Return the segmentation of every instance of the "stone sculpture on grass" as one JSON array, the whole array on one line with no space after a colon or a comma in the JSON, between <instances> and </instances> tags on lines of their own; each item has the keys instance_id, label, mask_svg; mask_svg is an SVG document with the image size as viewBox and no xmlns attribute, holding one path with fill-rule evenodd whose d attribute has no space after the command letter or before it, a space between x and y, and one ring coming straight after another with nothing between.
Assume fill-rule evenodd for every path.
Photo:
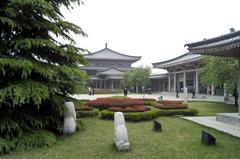
<instances>
[{"instance_id":1,"label":"stone sculpture on grass","mask_svg":"<svg viewBox=\"0 0 240 159\"><path fill-rule=\"evenodd\" d=\"M114 142L116 146L119 151L125 151L129 150L130 146L129 142L128 141L128 133L126 128L124 116L122 112L116 112L114 115L114 119L115 135Z\"/></svg>"},{"instance_id":2,"label":"stone sculpture on grass","mask_svg":"<svg viewBox=\"0 0 240 159\"><path fill-rule=\"evenodd\" d=\"M76 128L76 113L75 108L73 102L65 102L64 107L65 105L64 116L64 120L63 133L66 134L71 134L75 132Z\"/></svg>"}]
</instances>

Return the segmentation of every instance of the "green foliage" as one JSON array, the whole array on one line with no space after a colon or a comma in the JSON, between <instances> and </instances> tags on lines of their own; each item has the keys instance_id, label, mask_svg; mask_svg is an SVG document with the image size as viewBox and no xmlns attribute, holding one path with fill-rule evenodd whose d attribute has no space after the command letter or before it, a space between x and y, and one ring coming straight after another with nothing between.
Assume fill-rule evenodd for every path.
<instances>
[{"instance_id":1,"label":"green foliage","mask_svg":"<svg viewBox=\"0 0 240 159\"><path fill-rule=\"evenodd\" d=\"M52 145L56 143L56 138L54 134L48 131L43 131L35 130L28 133L23 134L21 137L15 138L12 140L8 139L0 138L0 155L3 154L9 153L12 151L21 151L31 147L36 147L34 148L41 147L47 147Z\"/></svg>"},{"instance_id":2,"label":"green foliage","mask_svg":"<svg viewBox=\"0 0 240 159\"><path fill-rule=\"evenodd\" d=\"M79 64L86 64L82 54L85 50L75 46L75 42L70 33L74 33L83 37L87 36L80 27L72 23L65 21L63 16L60 10L60 6L68 9L72 8L72 3L82 4L82 0L2 0L0 4L0 84L0 137L3 142L0 147L0 153L8 152L10 151L33 146L34 147L48 146L55 141L55 136L51 133L44 131L47 130L56 133L61 133L63 128L63 105L65 101L75 101L69 95L81 92L85 81L87 78L87 74L79 69ZM56 37L60 37L66 40L66 44L61 43L56 40Z\"/></svg>"},{"instance_id":3,"label":"green foliage","mask_svg":"<svg viewBox=\"0 0 240 159\"><path fill-rule=\"evenodd\" d=\"M200 70L201 74L201 82L205 85L209 85L220 86L224 85L224 89L228 92L226 93L233 93L233 91L236 87L238 79L238 72L237 72L239 69L238 62L236 59L217 57L213 57L205 56L203 60L203 66Z\"/></svg>"},{"instance_id":4,"label":"green foliage","mask_svg":"<svg viewBox=\"0 0 240 159\"><path fill-rule=\"evenodd\" d=\"M157 102L156 101L146 100L145 102L144 100L144 105L150 106L154 106L153 107L157 105Z\"/></svg>"},{"instance_id":5,"label":"green foliage","mask_svg":"<svg viewBox=\"0 0 240 159\"><path fill-rule=\"evenodd\" d=\"M136 91L138 94L138 87L146 87L149 83L149 77L151 72L151 68L147 66L146 67L142 66L138 66L140 67L134 68L131 70L124 73L124 75L123 86L126 87L130 88L132 87L136 87Z\"/></svg>"},{"instance_id":6,"label":"green foliage","mask_svg":"<svg viewBox=\"0 0 240 159\"><path fill-rule=\"evenodd\" d=\"M97 116L99 111L96 109L91 110L93 111L76 111L77 118L79 118L92 117Z\"/></svg>"},{"instance_id":7,"label":"green foliage","mask_svg":"<svg viewBox=\"0 0 240 159\"><path fill-rule=\"evenodd\" d=\"M159 110L155 108L151 108L151 110L150 111L142 112L136 112L124 113L125 120L130 121L136 122L144 120L149 120L154 118L158 116ZM101 112L100 110L100 115L102 119L113 119L114 117L114 112L113 112L106 110L102 110Z\"/></svg>"},{"instance_id":8,"label":"green foliage","mask_svg":"<svg viewBox=\"0 0 240 159\"><path fill-rule=\"evenodd\" d=\"M194 116L198 114L198 111L195 109L190 109L172 110L162 110L155 108L151 108L151 110L150 111L142 112L136 112L124 113L125 120L130 121L136 122L144 120L149 120L159 116L166 116L179 115ZM114 112L112 112L107 110L103 110L101 111L100 112L100 117L103 119L113 119L114 117Z\"/></svg>"},{"instance_id":9,"label":"green foliage","mask_svg":"<svg viewBox=\"0 0 240 159\"><path fill-rule=\"evenodd\" d=\"M196 116L198 113L199 112L195 109L174 109L172 110L160 110L159 115L160 116L166 116L179 115L192 116Z\"/></svg>"}]
</instances>

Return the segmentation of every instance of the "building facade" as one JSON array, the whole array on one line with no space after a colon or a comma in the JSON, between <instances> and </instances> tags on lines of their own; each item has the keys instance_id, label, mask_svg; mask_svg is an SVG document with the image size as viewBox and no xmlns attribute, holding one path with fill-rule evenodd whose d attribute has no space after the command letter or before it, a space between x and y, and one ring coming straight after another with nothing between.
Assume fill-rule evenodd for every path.
<instances>
[{"instance_id":1,"label":"building facade","mask_svg":"<svg viewBox=\"0 0 240 159\"><path fill-rule=\"evenodd\" d=\"M168 74L158 79L159 83L160 84L155 87L160 87L160 91L175 92L183 92L183 88L187 86L189 94L190 93L202 94L219 95L223 95L224 93L223 88L221 87L207 86L202 85L200 81L200 76L199 69L202 65L202 56L200 55L189 53L185 53L185 54L169 60L161 62L153 63L153 68L164 69L168 71Z\"/></svg>"},{"instance_id":2,"label":"building facade","mask_svg":"<svg viewBox=\"0 0 240 159\"><path fill-rule=\"evenodd\" d=\"M120 53L112 50L108 48L107 44L105 44L105 48L99 51L92 53L91 53L84 55L84 58L88 61L89 65L88 66L80 67L84 70L85 70L88 75L91 79L91 86L95 88L108 89L120 89L121 87L121 82L123 78L123 73L128 70L132 69L131 64L141 59L141 56L132 56Z\"/></svg>"}]
</instances>

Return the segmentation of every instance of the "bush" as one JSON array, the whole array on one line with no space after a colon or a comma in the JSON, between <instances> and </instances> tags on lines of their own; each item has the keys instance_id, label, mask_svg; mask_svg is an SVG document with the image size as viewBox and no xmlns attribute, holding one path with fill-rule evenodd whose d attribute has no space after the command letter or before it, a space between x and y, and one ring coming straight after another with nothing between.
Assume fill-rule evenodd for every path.
<instances>
[{"instance_id":1,"label":"bush","mask_svg":"<svg viewBox=\"0 0 240 159\"><path fill-rule=\"evenodd\" d=\"M97 116L98 114L98 110L96 109L91 110L93 111L76 111L77 118L91 117Z\"/></svg>"},{"instance_id":2,"label":"bush","mask_svg":"<svg viewBox=\"0 0 240 159\"><path fill-rule=\"evenodd\" d=\"M155 101L144 101L144 105L149 106L153 106L154 108L157 104L157 102Z\"/></svg>"},{"instance_id":3,"label":"bush","mask_svg":"<svg viewBox=\"0 0 240 159\"><path fill-rule=\"evenodd\" d=\"M132 106L120 107L114 106L107 109L110 111L118 112L116 111L125 112L144 112L150 110L150 108L149 107L141 106Z\"/></svg>"},{"instance_id":4,"label":"bush","mask_svg":"<svg viewBox=\"0 0 240 159\"><path fill-rule=\"evenodd\" d=\"M166 110L171 109L187 109L188 108L187 105L178 104L170 105L157 104L153 106L160 109L162 109Z\"/></svg>"},{"instance_id":5,"label":"bush","mask_svg":"<svg viewBox=\"0 0 240 159\"><path fill-rule=\"evenodd\" d=\"M81 106L83 107L75 108L76 111L92 111L94 109L92 107L86 106Z\"/></svg>"},{"instance_id":6,"label":"bush","mask_svg":"<svg viewBox=\"0 0 240 159\"><path fill-rule=\"evenodd\" d=\"M136 121L148 120L152 119L158 116L159 111L160 110L153 108L152 107L150 111L142 112L138 112L124 113L125 120L129 121L138 122ZM114 117L114 112L112 112L108 110L102 110L101 112L100 110L100 115L102 119L113 119Z\"/></svg>"},{"instance_id":7,"label":"bush","mask_svg":"<svg viewBox=\"0 0 240 159\"><path fill-rule=\"evenodd\" d=\"M98 99L90 101L86 104L89 106L92 106L96 108L98 108L102 110L102 109L106 109L112 106L127 106L144 105L144 102L142 100L127 98L98 98Z\"/></svg>"},{"instance_id":8,"label":"bush","mask_svg":"<svg viewBox=\"0 0 240 159\"><path fill-rule=\"evenodd\" d=\"M164 116L179 115L194 116L198 114L198 111L195 109L184 109L180 110L181 109L177 110L160 110L159 112L159 116Z\"/></svg>"}]
</instances>

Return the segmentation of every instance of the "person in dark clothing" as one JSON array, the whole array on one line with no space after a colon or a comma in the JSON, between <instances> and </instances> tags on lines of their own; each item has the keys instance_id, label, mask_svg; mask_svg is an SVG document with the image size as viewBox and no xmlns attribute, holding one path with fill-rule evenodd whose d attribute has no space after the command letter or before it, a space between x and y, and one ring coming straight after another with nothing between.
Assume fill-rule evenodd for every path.
<instances>
[{"instance_id":1,"label":"person in dark clothing","mask_svg":"<svg viewBox=\"0 0 240 159\"><path fill-rule=\"evenodd\" d=\"M195 99L195 91L193 89L192 95L192 99Z\"/></svg>"},{"instance_id":2,"label":"person in dark clothing","mask_svg":"<svg viewBox=\"0 0 240 159\"><path fill-rule=\"evenodd\" d=\"M126 96L127 96L128 91L127 90L125 87L123 91L125 97Z\"/></svg>"},{"instance_id":3,"label":"person in dark clothing","mask_svg":"<svg viewBox=\"0 0 240 159\"><path fill-rule=\"evenodd\" d=\"M179 93L177 89L176 92L176 98L179 98L178 92Z\"/></svg>"},{"instance_id":4,"label":"person in dark clothing","mask_svg":"<svg viewBox=\"0 0 240 159\"><path fill-rule=\"evenodd\" d=\"M92 93L93 97L95 93L95 89L93 88L92 88Z\"/></svg>"},{"instance_id":5,"label":"person in dark clothing","mask_svg":"<svg viewBox=\"0 0 240 159\"><path fill-rule=\"evenodd\" d=\"M236 87L233 91L233 92L232 96L233 94L235 101L235 106L238 106L238 92Z\"/></svg>"}]
</instances>

